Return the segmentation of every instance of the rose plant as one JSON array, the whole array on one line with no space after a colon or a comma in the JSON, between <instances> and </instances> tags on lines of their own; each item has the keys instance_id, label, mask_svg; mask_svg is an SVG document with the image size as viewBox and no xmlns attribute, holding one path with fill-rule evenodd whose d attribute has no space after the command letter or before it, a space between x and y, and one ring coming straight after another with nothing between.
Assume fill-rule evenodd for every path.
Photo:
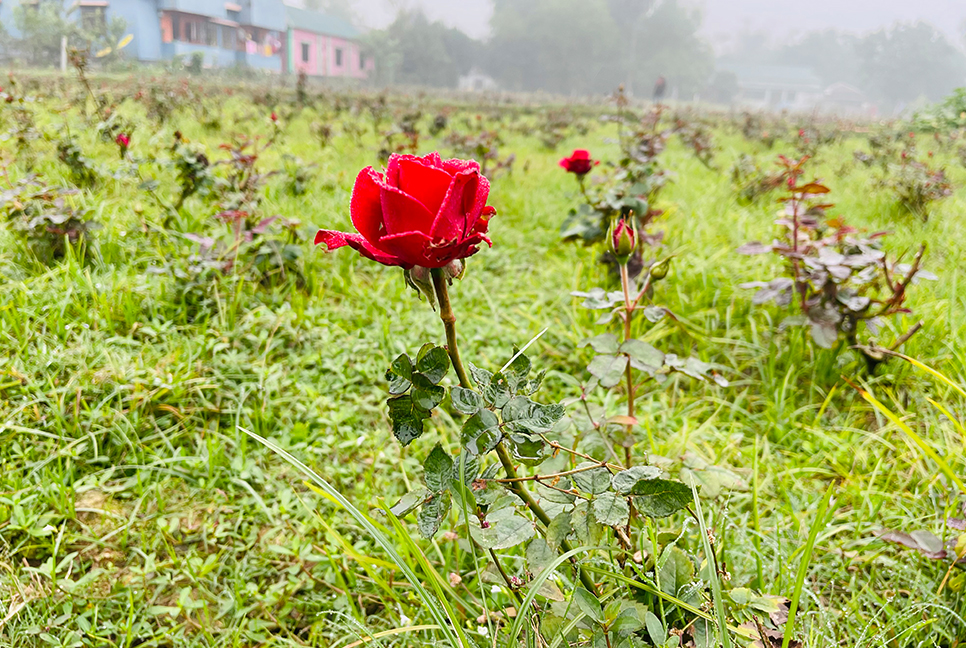
<instances>
[{"instance_id":1,"label":"rose plant","mask_svg":"<svg viewBox=\"0 0 966 648\"><path fill-rule=\"evenodd\" d=\"M668 260L654 264L641 284L632 284L626 264L641 243L633 216L613 221L609 240L621 268L622 290L619 296L595 291L584 295L590 308L606 308L623 322L623 336L606 333L584 341L598 353L589 367L591 377L579 396L591 423L572 432L565 404L535 401L545 372L536 373L524 350L514 348L504 365L490 369L464 362L459 349L455 314L449 293L453 280L463 277L466 259L479 251L496 210L487 204L490 185L475 162L443 159L436 152L425 156L392 155L384 173L367 167L357 176L349 208L356 233L321 229L315 241L332 251L349 245L367 259L404 270L408 282L433 293L445 333L445 345L424 344L415 355L401 354L388 366L388 414L395 437L404 446L420 438L435 409L444 408L455 421L461 419L460 450L454 454L437 444L424 459L424 487L410 493L388 511L394 520L414 513L420 533L432 538L454 510L473 550L488 554L490 567L520 608L503 645L514 646L523 629L539 642L589 640L596 646L639 648L647 640L664 646L672 635L702 644L713 641L731 645L715 554L705 530L697 541L710 565L701 573L685 549L695 538L682 535L672 542L657 533L656 520L681 513L705 527L695 495L699 479L687 485L655 465L633 465L637 429L634 411L639 371L659 384L675 372L702 378L713 373L711 365L666 354L633 337L635 315L643 313L651 323L666 315L668 310L650 303L654 285L668 274ZM591 391L613 389L626 379L627 414L598 419L592 413ZM751 606L747 595L729 614L749 618L781 604L776 598L755 595ZM505 563L501 553L525 543L525 562ZM621 457L608 442L615 426L624 431ZM583 437L608 438L607 451L593 443L583 450ZM519 464L542 470L521 476ZM458 385L444 383L452 366ZM706 612L714 589L715 614Z\"/></svg>"}]
</instances>

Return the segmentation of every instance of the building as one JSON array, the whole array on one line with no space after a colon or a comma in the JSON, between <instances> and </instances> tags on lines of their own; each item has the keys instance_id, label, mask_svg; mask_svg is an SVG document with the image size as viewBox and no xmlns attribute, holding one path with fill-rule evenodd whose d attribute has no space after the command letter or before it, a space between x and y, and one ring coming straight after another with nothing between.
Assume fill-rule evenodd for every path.
<instances>
[{"instance_id":1,"label":"building","mask_svg":"<svg viewBox=\"0 0 966 648\"><path fill-rule=\"evenodd\" d=\"M789 66L759 65L727 65L722 69L734 73L737 79L738 92L734 101L744 107L756 109L786 110L810 110L820 103L824 89L821 79L809 68Z\"/></svg>"},{"instance_id":2,"label":"building","mask_svg":"<svg viewBox=\"0 0 966 648\"><path fill-rule=\"evenodd\" d=\"M167 60L202 53L205 67L225 67L238 66L282 72L282 39L285 31L284 6L281 0L240 0L236 3L222 0L156 0L161 38L159 58ZM145 0L125 0L137 2Z\"/></svg>"},{"instance_id":3,"label":"building","mask_svg":"<svg viewBox=\"0 0 966 648\"><path fill-rule=\"evenodd\" d=\"M13 17L14 7L20 4L36 7L39 2L57 2L84 24L94 27L107 24L115 18L123 18L133 39L123 53L140 61L155 62L191 57L200 52L205 67L245 67L279 73L304 71L313 76L365 79L374 66L374 62L364 54L358 41L359 33L351 24L336 17L287 6L278 0L0 0L0 22L13 37L17 37Z\"/></svg>"},{"instance_id":4,"label":"building","mask_svg":"<svg viewBox=\"0 0 966 648\"><path fill-rule=\"evenodd\" d=\"M365 79L374 68L374 61L364 53L358 41L360 34L350 23L338 17L285 5L285 16L287 31L285 42L285 55L286 71L290 73L303 73L315 77L335 77Z\"/></svg>"},{"instance_id":5,"label":"building","mask_svg":"<svg viewBox=\"0 0 966 648\"><path fill-rule=\"evenodd\" d=\"M474 67L467 75L460 76L458 80L458 87L459 91L476 92L493 91L498 89L498 84L493 78Z\"/></svg>"}]
</instances>

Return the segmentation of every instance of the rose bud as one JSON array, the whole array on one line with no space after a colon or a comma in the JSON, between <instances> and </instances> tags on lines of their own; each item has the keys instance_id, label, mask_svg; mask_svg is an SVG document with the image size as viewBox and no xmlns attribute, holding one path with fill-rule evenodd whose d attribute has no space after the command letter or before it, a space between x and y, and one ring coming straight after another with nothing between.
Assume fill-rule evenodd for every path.
<instances>
[{"instance_id":1,"label":"rose bud","mask_svg":"<svg viewBox=\"0 0 966 648\"><path fill-rule=\"evenodd\" d=\"M486 204L490 187L477 162L470 160L444 160L435 152L423 157L408 155L390 155L385 173L378 173L371 167L362 170L356 179L350 203L351 220L358 233L320 230L315 239L316 244L324 244L330 251L348 245L365 257L382 264L411 270L417 266L424 268L444 268L453 262L476 254L481 243L492 244L486 234L490 220L496 210Z\"/></svg>"},{"instance_id":2,"label":"rose bud","mask_svg":"<svg viewBox=\"0 0 966 648\"><path fill-rule=\"evenodd\" d=\"M669 257L651 266L649 273L650 278L655 281L663 280L668 274L670 265L670 257Z\"/></svg>"},{"instance_id":3,"label":"rose bud","mask_svg":"<svg viewBox=\"0 0 966 648\"><path fill-rule=\"evenodd\" d=\"M637 233L633 226L622 216L615 221L612 221L609 233L609 240L611 245L611 249L617 260L621 265L625 265L635 249L637 244Z\"/></svg>"},{"instance_id":4,"label":"rose bud","mask_svg":"<svg viewBox=\"0 0 966 648\"><path fill-rule=\"evenodd\" d=\"M581 177L589 173L593 166L600 163L591 159L589 151L579 149L574 151L570 157L564 158L559 161L559 165L567 171Z\"/></svg>"}]
</instances>

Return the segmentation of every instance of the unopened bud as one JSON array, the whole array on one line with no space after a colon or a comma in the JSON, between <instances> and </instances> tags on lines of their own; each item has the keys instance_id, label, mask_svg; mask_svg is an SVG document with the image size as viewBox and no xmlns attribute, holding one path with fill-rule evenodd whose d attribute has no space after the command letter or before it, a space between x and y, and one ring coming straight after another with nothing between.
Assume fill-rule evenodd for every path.
<instances>
[{"instance_id":1,"label":"unopened bud","mask_svg":"<svg viewBox=\"0 0 966 648\"><path fill-rule=\"evenodd\" d=\"M611 246L611 250L621 265L625 265L636 248L637 242L637 233L633 226L623 216L615 221L612 221L609 233L609 239Z\"/></svg>"},{"instance_id":2,"label":"unopened bud","mask_svg":"<svg viewBox=\"0 0 966 648\"><path fill-rule=\"evenodd\" d=\"M664 279L668 275L670 264L670 257L665 259L652 265L649 273L652 280L656 281Z\"/></svg>"}]
</instances>

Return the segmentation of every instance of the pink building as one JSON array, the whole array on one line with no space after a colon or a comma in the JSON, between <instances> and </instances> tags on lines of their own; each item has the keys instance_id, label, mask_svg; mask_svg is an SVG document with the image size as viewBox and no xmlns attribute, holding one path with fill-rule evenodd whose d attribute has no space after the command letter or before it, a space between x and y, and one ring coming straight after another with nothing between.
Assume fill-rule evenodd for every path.
<instances>
[{"instance_id":1,"label":"pink building","mask_svg":"<svg viewBox=\"0 0 966 648\"><path fill-rule=\"evenodd\" d=\"M374 61L363 52L358 40L360 34L351 24L337 17L299 8L286 6L287 36L285 46L286 71L293 74L304 72L311 76L365 79L374 68Z\"/></svg>"}]
</instances>

